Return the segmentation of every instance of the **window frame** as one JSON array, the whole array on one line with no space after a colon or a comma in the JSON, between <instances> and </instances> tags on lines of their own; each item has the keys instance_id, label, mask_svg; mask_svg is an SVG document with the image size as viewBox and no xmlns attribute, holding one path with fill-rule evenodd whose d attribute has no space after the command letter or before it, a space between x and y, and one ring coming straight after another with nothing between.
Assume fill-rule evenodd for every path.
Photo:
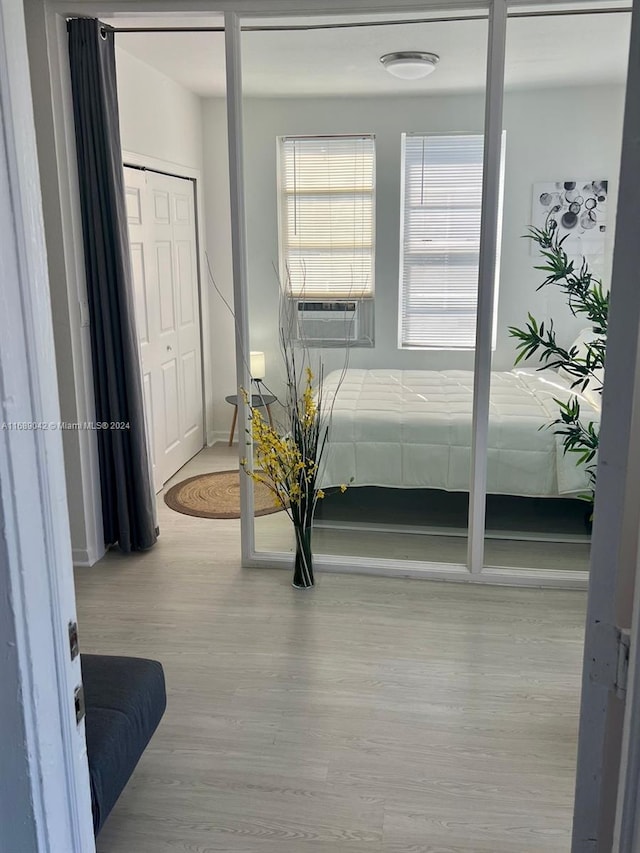
<instances>
[{"instance_id":1,"label":"window frame","mask_svg":"<svg viewBox=\"0 0 640 853\"><path fill-rule=\"evenodd\" d=\"M407 188L406 173L406 140L410 137L481 137L485 145L486 140L484 131L406 131L401 134L401 163L399 251L398 294L398 323L397 346L398 350L411 351L454 352L475 352L477 332L475 330L473 343L466 346L451 346L447 347L435 344L403 344L404 259L405 255L405 201ZM497 347L497 326L499 295L502 232L504 203L506 130L501 131L500 174L498 209L498 235L497 239L491 350L495 351ZM481 228L479 234L478 269L478 289L480 285L480 260ZM477 292L475 318L478 314L477 303L478 293ZM482 217L482 199L480 213ZM482 179L484 182L484 166ZM483 195L481 187L481 200Z\"/></svg>"}]
</instances>

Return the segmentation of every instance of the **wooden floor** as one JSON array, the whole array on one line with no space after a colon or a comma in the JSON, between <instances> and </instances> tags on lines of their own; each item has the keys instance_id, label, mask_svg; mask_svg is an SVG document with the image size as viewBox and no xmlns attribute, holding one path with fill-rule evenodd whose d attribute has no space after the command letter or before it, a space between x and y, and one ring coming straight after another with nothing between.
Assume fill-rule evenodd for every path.
<instances>
[{"instance_id":1,"label":"wooden floor","mask_svg":"<svg viewBox=\"0 0 640 853\"><path fill-rule=\"evenodd\" d=\"M98 840L98 853L380 853L565 853L569 852L585 594L577 592L513 589L334 574L322 575L313 592L294 591L284 570L242 570L239 566L239 522L190 518L173 512L162 503L159 514L162 536L150 553L127 558L113 553L94 568L76 571L82 650L148 656L162 660L167 678L168 708L163 721ZM211 467L232 467L223 452Z\"/></svg>"}]
</instances>

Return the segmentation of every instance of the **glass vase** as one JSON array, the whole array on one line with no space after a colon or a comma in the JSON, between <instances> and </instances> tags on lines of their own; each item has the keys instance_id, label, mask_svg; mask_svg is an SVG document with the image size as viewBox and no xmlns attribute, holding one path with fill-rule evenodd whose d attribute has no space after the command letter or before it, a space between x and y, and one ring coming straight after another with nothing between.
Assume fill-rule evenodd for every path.
<instances>
[{"instance_id":1,"label":"glass vase","mask_svg":"<svg viewBox=\"0 0 640 853\"><path fill-rule=\"evenodd\" d=\"M311 545L311 539L312 527L299 527L294 524L296 543L296 547L294 572L292 584L295 588L304 589L310 588L314 586L313 560Z\"/></svg>"}]
</instances>

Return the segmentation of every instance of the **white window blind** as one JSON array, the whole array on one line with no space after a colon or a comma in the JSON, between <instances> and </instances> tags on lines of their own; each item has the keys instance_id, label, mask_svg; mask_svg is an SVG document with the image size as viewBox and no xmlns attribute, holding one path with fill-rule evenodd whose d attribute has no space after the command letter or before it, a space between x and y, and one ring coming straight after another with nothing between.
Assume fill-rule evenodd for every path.
<instances>
[{"instance_id":1,"label":"white window blind","mask_svg":"<svg viewBox=\"0 0 640 853\"><path fill-rule=\"evenodd\" d=\"M479 260L484 140L482 135L460 134L444 135L402 135L403 173L400 276L400 346L445 349L472 349L475 345Z\"/></svg>"},{"instance_id":2,"label":"white window blind","mask_svg":"<svg viewBox=\"0 0 640 853\"><path fill-rule=\"evenodd\" d=\"M330 137L285 137L280 139L280 181L281 203L280 227L281 269L290 295L297 298L356 298L372 296L374 287L374 242L375 178L374 137L370 135Z\"/></svg>"}]
</instances>

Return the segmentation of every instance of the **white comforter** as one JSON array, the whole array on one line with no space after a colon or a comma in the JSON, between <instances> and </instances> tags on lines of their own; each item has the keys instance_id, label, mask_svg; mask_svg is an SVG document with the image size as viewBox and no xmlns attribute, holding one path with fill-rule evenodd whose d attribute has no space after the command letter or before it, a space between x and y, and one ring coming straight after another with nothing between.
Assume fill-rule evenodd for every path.
<instances>
[{"instance_id":1,"label":"white comforter","mask_svg":"<svg viewBox=\"0 0 640 853\"><path fill-rule=\"evenodd\" d=\"M341 371L331 372L324 382L324 407L333 405L328 448L320 480L324 487L341 484L443 489L450 491L468 491L470 477L473 374L467 371L414 371L385 369L373 370L349 369L336 395ZM553 398L566 400L572 395L569 384L554 371L518 370L492 373L488 455L488 493L527 496L575 495L584 491L588 481L583 467L577 467L575 454L564 454L560 438L550 429L539 429L558 416L558 407ZM600 414L585 398L580 399L584 421L599 421Z\"/></svg>"}]
</instances>

